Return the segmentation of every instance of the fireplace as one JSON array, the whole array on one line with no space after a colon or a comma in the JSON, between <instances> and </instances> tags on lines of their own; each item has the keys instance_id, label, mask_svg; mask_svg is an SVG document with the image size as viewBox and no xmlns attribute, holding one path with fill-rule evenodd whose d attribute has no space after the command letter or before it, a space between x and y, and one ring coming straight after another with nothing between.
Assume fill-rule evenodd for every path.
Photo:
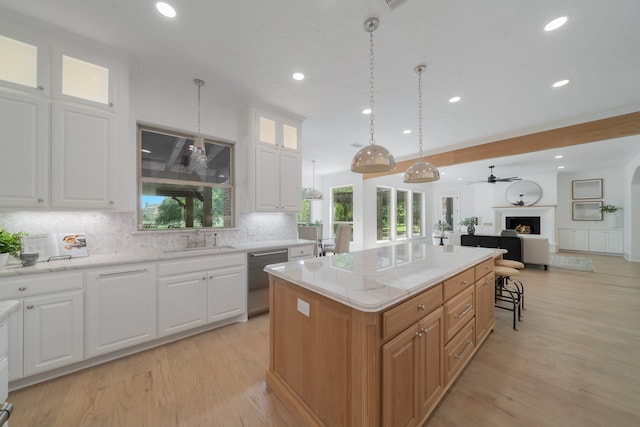
<instances>
[{"instance_id":1,"label":"fireplace","mask_svg":"<svg viewBox=\"0 0 640 427\"><path fill-rule=\"evenodd\" d=\"M524 217L520 216L506 216L505 219L505 229L519 229L515 230L524 234L541 234L541 229L540 225L541 223L539 216L528 216Z\"/></svg>"}]
</instances>

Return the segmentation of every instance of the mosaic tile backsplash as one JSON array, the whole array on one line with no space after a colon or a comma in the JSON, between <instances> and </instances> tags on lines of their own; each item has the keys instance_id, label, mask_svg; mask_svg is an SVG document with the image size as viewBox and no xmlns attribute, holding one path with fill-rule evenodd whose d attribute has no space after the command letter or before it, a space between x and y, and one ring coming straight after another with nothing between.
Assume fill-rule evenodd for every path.
<instances>
[{"instance_id":1,"label":"mosaic tile backsplash","mask_svg":"<svg viewBox=\"0 0 640 427\"><path fill-rule=\"evenodd\" d=\"M82 232L86 234L89 254L106 254L180 249L186 246L187 242L186 236L194 236L195 231L176 230L168 231L136 231L136 213L84 212L44 212L19 211L15 212L0 212L0 225L12 232L24 231L29 234ZM297 219L295 214L248 214L239 216L237 228L222 230L204 230L208 246L213 246L213 232L217 233L217 245L229 245L272 240L297 239Z\"/></svg>"}]
</instances>

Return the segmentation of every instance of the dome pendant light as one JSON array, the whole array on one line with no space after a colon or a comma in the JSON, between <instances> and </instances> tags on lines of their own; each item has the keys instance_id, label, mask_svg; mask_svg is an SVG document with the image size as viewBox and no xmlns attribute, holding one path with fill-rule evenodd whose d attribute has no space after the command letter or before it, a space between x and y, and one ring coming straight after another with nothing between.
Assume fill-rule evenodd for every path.
<instances>
[{"instance_id":1,"label":"dome pendant light","mask_svg":"<svg viewBox=\"0 0 640 427\"><path fill-rule=\"evenodd\" d=\"M440 179L440 175L438 169L430 163L422 161L418 161L410 166L406 171L404 175L404 183L418 183L433 182ZM418 77L418 113L419 131L418 135L419 143L419 158L423 157L422 148L423 129L422 124L423 119L422 112L422 74L426 69L426 65L422 64L417 66L414 70Z\"/></svg>"},{"instance_id":2,"label":"dome pendant light","mask_svg":"<svg viewBox=\"0 0 640 427\"><path fill-rule=\"evenodd\" d=\"M373 32L379 27L379 20L376 18L369 18L364 25L365 31L369 32L370 60L370 75L369 79L370 85L370 136L369 145L362 148L357 152L352 161L351 166L351 171L358 173L371 173L386 172L394 169L396 165L393 155L384 147L375 144L374 133L375 129L374 122L374 61L373 38Z\"/></svg>"},{"instance_id":3,"label":"dome pendant light","mask_svg":"<svg viewBox=\"0 0 640 427\"><path fill-rule=\"evenodd\" d=\"M201 135L200 120L200 111L201 103L200 92L201 88L206 83L200 79L194 79L194 83L198 86L198 134L195 139L189 167L194 171L201 171L207 169L208 165L208 161L206 153L204 139Z\"/></svg>"},{"instance_id":4,"label":"dome pendant light","mask_svg":"<svg viewBox=\"0 0 640 427\"><path fill-rule=\"evenodd\" d=\"M322 200L323 196L321 192L315 188L315 160L312 161L313 167L313 175L312 188L306 193L305 198L307 200Z\"/></svg>"}]
</instances>

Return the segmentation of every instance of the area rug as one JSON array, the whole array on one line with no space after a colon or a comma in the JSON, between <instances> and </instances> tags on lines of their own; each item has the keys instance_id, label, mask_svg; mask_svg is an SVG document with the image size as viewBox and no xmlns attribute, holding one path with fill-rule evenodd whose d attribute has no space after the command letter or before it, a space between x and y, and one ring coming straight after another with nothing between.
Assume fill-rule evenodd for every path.
<instances>
[{"instance_id":1,"label":"area rug","mask_svg":"<svg viewBox=\"0 0 640 427\"><path fill-rule=\"evenodd\" d=\"M596 272L596 271L592 263L591 259L583 257L561 256L550 254L550 261L549 266L555 268L583 271L592 272Z\"/></svg>"}]
</instances>

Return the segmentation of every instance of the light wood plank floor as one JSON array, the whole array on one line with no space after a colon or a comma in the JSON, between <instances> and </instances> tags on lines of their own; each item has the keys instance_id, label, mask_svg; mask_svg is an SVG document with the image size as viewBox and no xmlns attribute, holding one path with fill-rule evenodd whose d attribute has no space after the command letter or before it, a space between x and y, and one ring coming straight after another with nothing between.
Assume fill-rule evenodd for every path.
<instances>
[{"instance_id":1,"label":"light wood plank floor","mask_svg":"<svg viewBox=\"0 0 640 427\"><path fill-rule=\"evenodd\" d=\"M592 258L597 273L527 268L521 277L526 286L526 310L518 331L511 330L511 312L496 310L497 329L485 343L427 423L429 427L454 426L640 426L640 263L629 263L619 257L567 254ZM9 423L14 427L143 426L303 426L265 386L264 375L268 362L268 314L243 323L229 326L11 393L9 398L16 407Z\"/></svg>"}]
</instances>

